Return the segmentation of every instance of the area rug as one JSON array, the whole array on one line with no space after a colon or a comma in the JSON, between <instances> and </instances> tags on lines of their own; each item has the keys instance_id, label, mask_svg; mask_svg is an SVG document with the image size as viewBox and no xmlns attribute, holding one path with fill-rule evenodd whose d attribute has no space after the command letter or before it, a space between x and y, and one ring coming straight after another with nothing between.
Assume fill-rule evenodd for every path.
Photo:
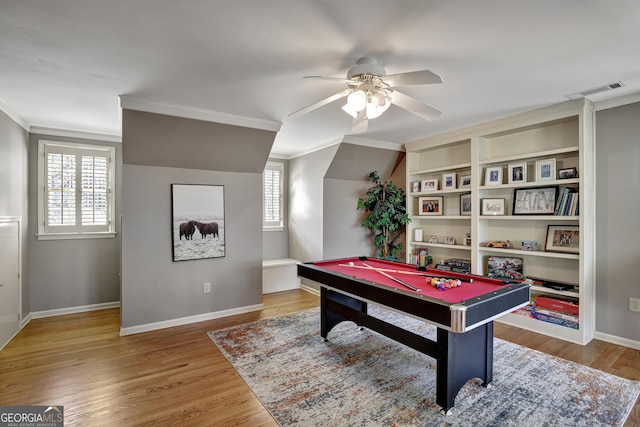
<instances>
[{"instance_id":1,"label":"area rug","mask_svg":"<svg viewBox=\"0 0 640 427\"><path fill-rule=\"evenodd\" d=\"M331 331L326 342L320 336L319 309L306 311L211 332L210 337L281 426L537 426L622 426L640 393L640 382L631 381L498 339L494 343L494 378L490 388L482 387L479 380L471 380L459 391L450 415L443 415L435 402L435 360L368 329L361 329L351 322L342 322ZM370 306L370 314L435 340L435 327L398 313Z\"/></svg>"}]
</instances>

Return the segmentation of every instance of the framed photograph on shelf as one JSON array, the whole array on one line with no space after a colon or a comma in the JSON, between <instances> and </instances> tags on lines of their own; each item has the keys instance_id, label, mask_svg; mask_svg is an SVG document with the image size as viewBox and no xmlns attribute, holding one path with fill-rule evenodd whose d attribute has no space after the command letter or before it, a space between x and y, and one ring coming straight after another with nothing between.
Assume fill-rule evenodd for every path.
<instances>
[{"instance_id":1,"label":"framed photograph on shelf","mask_svg":"<svg viewBox=\"0 0 640 427\"><path fill-rule=\"evenodd\" d=\"M513 215L552 215L554 214L559 188L558 186L549 186L545 187L520 188L514 190Z\"/></svg>"},{"instance_id":2,"label":"framed photograph on shelf","mask_svg":"<svg viewBox=\"0 0 640 427\"><path fill-rule=\"evenodd\" d=\"M577 254L579 253L580 238L579 226L575 225L549 225L548 228L545 246L545 251L552 252L572 253Z\"/></svg>"},{"instance_id":3,"label":"framed photograph on shelf","mask_svg":"<svg viewBox=\"0 0 640 427\"><path fill-rule=\"evenodd\" d=\"M485 186L494 185L499 185L503 183L502 171L502 167L486 167L485 170L485 179L484 184Z\"/></svg>"},{"instance_id":4,"label":"framed photograph on shelf","mask_svg":"<svg viewBox=\"0 0 640 427\"><path fill-rule=\"evenodd\" d=\"M443 197L439 196L433 197L418 197L418 215L433 216L443 215Z\"/></svg>"},{"instance_id":5,"label":"framed photograph on shelf","mask_svg":"<svg viewBox=\"0 0 640 427\"><path fill-rule=\"evenodd\" d=\"M577 168L573 167L571 168L567 168L559 169L558 174L558 179L569 179L578 178Z\"/></svg>"},{"instance_id":6,"label":"framed photograph on shelf","mask_svg":"<svg viewBox=\"0 0 640 427\"><path fill-rule=\"evenodd\" d=\"M426 180L422 180L421 187L421 191L424 192L433 191L437 191L438 189L438 179L424 179Z\"/></svg>"},{"instance_id":7,"label":"framed photograph on shelf","mask_svg":"<svg viewBox=\"0 0 640 427\"><path fill-rule=\"evenodd\" d=\"M225 257L225 221L224 198L224 185L205 185L171 184L172 222L172 250L174 262L208 258Z\"/></svg>"},{"instance_id":8,"label":"framed photograph on shelf","mask_svg":"<svg viewBox=\"0 0 640 427\"><path fill-rule=\"evenodd\" d=\"M459 188L470 188L471 186L471 175L462 175L464 176L460 176L459 183Z\"/></svg>"},{"instance_id":9,"label":"framed photograph on shelf","mask_svg":"<svg viewBox=\"0 0 640 427\"><path fill-rule=\"evenodd\" d=\"M499 198L487 198L481 200L481 214L489 216L496 215L506 215L506 203L505 199Z\"/></svg>"},{"instance_id":10,"label":"framed photograph on shelf","mask_svg":"<svg viewBox=\"0 0 640 427\"><path fill-rule=\"evenodd\" d=\"M450 245L455 245L455 237L451 236L446 236L445 240L445 244Z\"/></svg>"},{"instance_id":11,"label":"framed photograph on shelf","mask_svg":"<svg viewBox=\"0 0 640 427\"><path fill-rule=\"evenodd\" d=\"M438 236L436 235L429 235L428 238L428 243L438 243Z\"/></svg>"},{"instance_id":12,"label":"framed photograph on shelf","mask_svg":"<svg viewBox=\"0 0 640 427\"><path fill-rule=\"evenodd\" d=\"M522 162L520 163L510 163L508 166L508 174L509 172L508 181L509 184L516 183L525 183L527 180L527 162Z\"/></svg>"},{"instance_id":13,"label":"framed photograph on shelf","mask_svg":"<svg viewBox=\"0 0 640 427\"><path fill-rule=\"evenodd\" d=\"M443 185L442 186L443 190L455 189L456 187L456 173L443 173L442 176L442 181Z\"/></svg>"},{"instance_id":14,"label":"framed photograph on shelf","mask_svg":"<svg viewBox=\"0 0 640 427\"><path fill-rule=\"evenodd\" d=\"M469 194L464 194L460 195L460 215L467 215L465 216L471 215L472 205L471 197L471 193L467 193Z\"/></svg>"},{"instance_id":15,"label":"framed photograph on shelf","mask_svg":"<svg viewBox=\"0 0 640 427\"><path fill-rule=\"evenodd\" d=\"M421 181L413 181L412 184L412 192L416 193L421 191Z\"/></svg>"},{"instance_id":16,"label":"framed photograph on shelf","mask_svg":"<svg viewBox=\"0 0 640 427\"><path fill-rule=\"evenodd\" d=\"M537 160L536 162L536 181L550 181L556 179L556 159L555 158L551 159Z\"/></svg>"}]
</instances>

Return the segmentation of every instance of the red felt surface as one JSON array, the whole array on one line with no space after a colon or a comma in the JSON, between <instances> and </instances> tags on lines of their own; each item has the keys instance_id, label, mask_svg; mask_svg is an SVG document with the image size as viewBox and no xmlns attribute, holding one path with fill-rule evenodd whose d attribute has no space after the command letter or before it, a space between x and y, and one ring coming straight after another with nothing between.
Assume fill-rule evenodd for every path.
<instances>
[{"instance_id":1,"label":"red felt surface","mask_svg":"<svg viewBox=\"0 0 640 427\"><path fill-rule=\"evenodd\" d=\"M457 277L469 279L473 279L473 282L462 282L462 286L455 288L440 290L426 283L426 277L387 271L383 271L388 275L401 280L421 290L421 293L415 293L439 299L449 303L457 303L481 296L496 291L502 286L498 280L432 269L425 271L418 271L415 266L389 261L370 259L363 261L355 257L335 260L315 262L312 264L324 269L398 289L410 292L414 292L373 269L369 270L363 265L366 264L377 269L394 270L450 277ZM354 267L349 266L350 261L354 263Z\"/></svg>"}]
</instances>

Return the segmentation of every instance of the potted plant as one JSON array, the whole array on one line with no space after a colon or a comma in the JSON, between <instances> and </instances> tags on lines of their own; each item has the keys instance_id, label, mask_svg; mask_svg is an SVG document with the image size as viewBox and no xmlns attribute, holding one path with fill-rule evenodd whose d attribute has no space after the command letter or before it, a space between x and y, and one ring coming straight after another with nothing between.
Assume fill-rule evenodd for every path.
<instances>
[{"instance_id":1,"label":"potted plant","mask_svg":"<svg viewBox=\"0 0 640 427\"><path fill-rule=\"evenodd\" d=\"M410 220L406 210L406 197L403 189L398 187L392 182L381 183L377 171L373 171L367 176L374 185L366 193L364 197L358 198L358 209L363 209L367 212L362 221L361 226L370 230L373 235L377 256L381 258L393 260L402 249L402 245L397 242L401 235L405 226Z\"/></svg>"}]
</instances>

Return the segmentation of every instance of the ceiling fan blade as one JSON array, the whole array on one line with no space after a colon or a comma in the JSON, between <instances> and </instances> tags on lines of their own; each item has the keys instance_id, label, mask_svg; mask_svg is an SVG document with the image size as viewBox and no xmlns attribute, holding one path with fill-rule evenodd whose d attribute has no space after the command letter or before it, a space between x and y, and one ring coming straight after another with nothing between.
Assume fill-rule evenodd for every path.
<instances>
[{"instance_id":1,"label":"ceiling fan blade","mask_svg":"<svg viewBox=\"0 0 640 427\"><path fill-rule=\"evenodd\" d=\"M366 118L366 112L363 110L358 113L357 117L353 119L352 125L352 129L351 133L353 134L357 134L361 133L366 132L366 131L368 127L368 121Z\"/></svg>"},{"instance_id":2,"label":"ceiling fan blade","mask_svg":"<svg viewBox=\"0 0 640 427\"><path fill-rule=\"evenodd\" d=\"M390 94L393 104L414 114L429 121L433 120L439 117L443 113L440 110L397 91Z\"/></svg>"},{"instance_id":3,"label":"ceiling fan blade","mask_svg":"<svg viewBox=\"0 0 640 427\"><path fill-rule=\"evenodd\" d=\"M442 83L442 78L429 70L423 70L421 71L417 71L388 75L382 78L384 82L388 84L390 87L411 85L434 84L438 84Z\"/></svg>"},{"instance_id":4,"label":"ceiling fan blade","mask_svg":"<svg viewBox=\"0 0 640 427\"><path fill-rule=\"evenodd\" d=\"M290 114L289 113L289 117L295 118L303 115L307 113L323 106L329 104L350 94L352 90L347 89L340 92L301 109Z\"/></svg>"},{"instance_id":5,"label":"ceiling fan blade","mask_svg":"<svg viewBox=\"0 0 640 427\"><path fill-rule=\"evenodd\" d=\"M350 80L343 78L339 77L327 76L322 76L312 75L310 76L303 76L303 79L308 79L327 80L333 80L345 82L347 82Z\"/></svg>"}]
</instances>

